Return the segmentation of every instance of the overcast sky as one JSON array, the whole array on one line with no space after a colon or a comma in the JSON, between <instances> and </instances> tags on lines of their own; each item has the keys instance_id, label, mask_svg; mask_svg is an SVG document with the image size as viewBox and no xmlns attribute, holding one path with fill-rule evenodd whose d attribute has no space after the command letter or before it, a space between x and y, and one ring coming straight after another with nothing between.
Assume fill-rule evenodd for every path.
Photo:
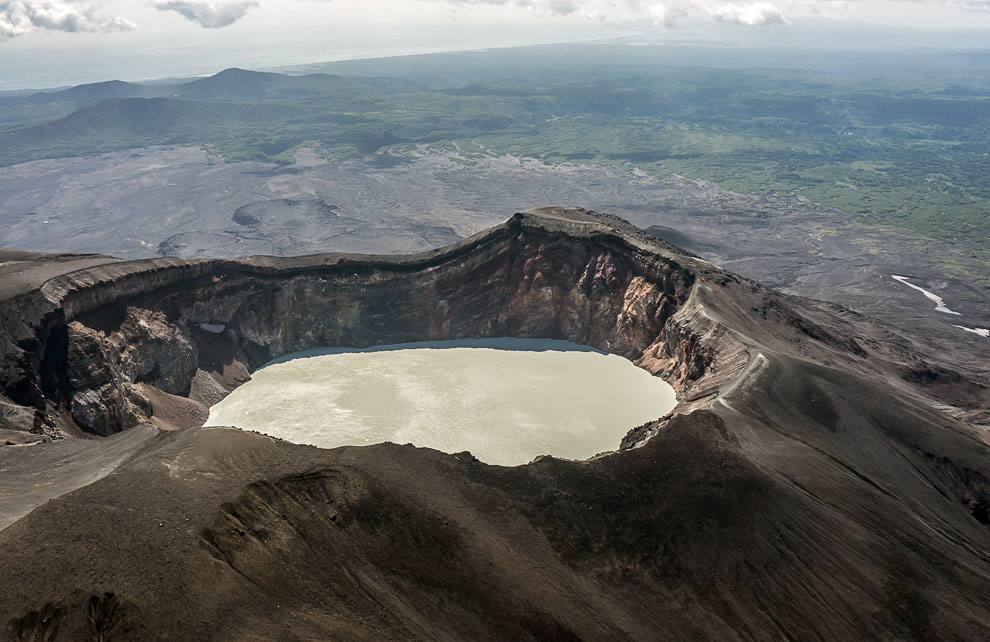
<instances>
[{"instance_id":1,"label":"overcast sky","mask_svg":"<svg viewBox=\"0 0 990 642\"><path fill-rule=\"evenodd\" d=\"M911 26L926 29L965 28L987 30L990 45L990 0L220 0L212 3L195 0L0 0L0 90L26 86L40 87L118 77L130 79L207 72L228 64L254 67L411 52L601 38L625 34L631 21L655 30L659 38L675 38L702 23L717 25L720 39L751 38L756 32L763 41L785 38L797 25L866 23L884 26Z\"/></svg>"}]
</instances>

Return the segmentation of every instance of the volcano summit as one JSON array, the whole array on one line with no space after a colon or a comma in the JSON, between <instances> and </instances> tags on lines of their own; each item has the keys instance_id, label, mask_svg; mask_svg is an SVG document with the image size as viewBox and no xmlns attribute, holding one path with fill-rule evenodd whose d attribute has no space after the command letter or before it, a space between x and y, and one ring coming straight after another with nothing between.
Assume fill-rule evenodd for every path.
<instances>
[{"instance_id":1,"label":"volcano summit","mask_svg":"<svg viewBox=\"0 0 990 642\"><path fill-rule=\"evenodd\" d=\"M121 260L95 255L43 255L9 251L0 254L0 421L8 447L0 449L0 610L7 636L23 640L345 639L352 640L983 640L990 638L990 392L985 355L944 355L848 309L770 291L636 229L620 219L579 209L547 207L516 214L502 224L441 250L407 256L325 255L237 260ZM210 408L275 357L320 346L364 346L491 337L562 339L625 357L674 386L679 403L670 415L631 429L612 452L581 461L545 457L514 467L491 466L470 455L390 444L323 450L232 428L202 428Z\"/></svg>"}]
</instances>

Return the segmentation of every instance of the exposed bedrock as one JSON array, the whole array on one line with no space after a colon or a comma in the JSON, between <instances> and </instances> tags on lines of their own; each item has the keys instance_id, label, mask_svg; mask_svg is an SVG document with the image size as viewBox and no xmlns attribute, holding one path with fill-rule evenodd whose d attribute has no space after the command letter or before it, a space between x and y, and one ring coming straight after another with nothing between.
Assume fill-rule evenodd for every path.
<instances>
[{"instance_id":1,"label":"exposed bedrock","mask_svg":"<svg viewBox=\"0 0 990 642\"><path fill-rule=\"evenodd\" d=\"M985 427L964 421L990 408L985 372L972 372L871 320L835 306L774 293L650 237L615 218L574 209L541 207L446 249L404 257L325 255L289 259L104 261L60 273L57 264L0 304L3 347L1 417L5 434L107 437L0 449L0 502L0 576L18 579L0 587L1 628L14 639L667 640L990 640L990 454ZM569 339L626 356L674 385L680 402L674 414L631 430L618 452L582 462L542 458L523 467L491 467L468 456L392 444L322 451L232 429L199 429L206 407L249 378L250 370L276 356L304 348L502 335Z\"/></svg>"},{"instance_id":2,"label":"exposed bedrock","mask_svg":"<svg viewBox=\"0 0 990 642\"><path fill-rule=\"evenodd\" d=\"M182 395L209 406L245 379L245 372L279 355L317 346L361 346L419 340L501 336L559 338L593 346L640 361L650 371L665 377L686 395L706 384L705 375L720 354L729 362L742 354L742 347L704 316L692 315L688 302L697 275L678 261L691 257L650 253L650 247L619 235L604 225L609 219L580 218L576 219L517 216L505 224L455 246L434 253L402 258L339 256L233 261L141 261L110 265L53 279L42 288L57 307L42 319L30 350L21 355L19 376L7 381L8 396L55 414L62 407L82 431L105 436L147 420L154 404L135 384L145 383L168 395Z\"/></svg>"}]
</instances>

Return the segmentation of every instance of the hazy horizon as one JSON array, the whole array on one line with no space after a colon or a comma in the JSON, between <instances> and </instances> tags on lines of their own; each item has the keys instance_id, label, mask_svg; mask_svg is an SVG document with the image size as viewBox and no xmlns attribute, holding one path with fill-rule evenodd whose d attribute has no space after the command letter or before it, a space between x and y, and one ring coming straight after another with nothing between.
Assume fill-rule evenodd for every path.
<instances>
[{"instance_id":1,"label":"hazy horizon","mask_svg":"<svg viewBox=\"0 0 990 642\"><path fill-rule=\"evenodd\" d=\"M136 81L211 74L228 67L267 69L345 60L543 44L618 40L663 45L693 45L717 48L789 48L858 51L933 48L986 50L990 41L990 2L889 2L874 0L847 3L812 0L802 3L739 2L705 3L695 0L674 3L598 0L564 0L560 2L505 0L381 0L371 12L345 0L329 3L310 3L294 0L144 3L43 0L18 0L0 5L0 91L45 89L112 80Z\"/></svg>"},{"instance_id":2,"label":"hazy horizon","mask_svg":"<svg viewBox=\"0 0 990 642\"><path fill-rule=\"evenodd\" d=\"M23 46L15 41L0 43L0 49L13 64L0 72L0 91L54 88L114 80L136 82L178 77L210 75L231 66L256 70L280 68L324 62L529 45L593 40L624 35L617 30L605 30L594 24L596 31L586 33L584 37L575 37L570 33L528 24L521 35L499 31L487 36L481 31L491 31L490 26L461 29L461 33L438 46L433 29L413 29L386 32L371 38L365 34L337 37L330 46L316 39L273 40L260 50L256 44L221 42L216 44L198 43L192 46L176 46L168 41L124 44L95 48L69 43L50 49L50 56L40 55L36 46ZM119 54L124 46L134 46L125 57ZM20 47L12 52L2 50L12 44ZM135 34L111 34L130 38Z\"/></svg>"}]
</instances>

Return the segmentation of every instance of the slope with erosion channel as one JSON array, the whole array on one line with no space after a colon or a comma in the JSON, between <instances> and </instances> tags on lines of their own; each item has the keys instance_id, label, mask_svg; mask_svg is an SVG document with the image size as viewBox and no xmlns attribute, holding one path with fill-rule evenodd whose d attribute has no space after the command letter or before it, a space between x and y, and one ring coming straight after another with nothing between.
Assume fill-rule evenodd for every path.
<instances>
[{"instance_id":1,"label":"slope with erosion channel","mask_svg":"<svg viewBox=\"0 0 990 642\"><path fill-rule=\"evenodd\" d=\"M7 427L55 437L105 435L152 424L160 429L100 476L36 498L36 508L0 532L6 583L0 597L10 635L69 640L102 633L111 639L436 639L532 640L985 639L989 634L990 455L980 412L988 406L986 373L954 370L950 355L928 355L889 329L838 307L774 293L648 236L618 219L577 209L540 208L441 251L402 257L326 255L286 259L113 261L41 279L1 303ZM681 403L672 415L632 430L616 453L582 462L545 458L513 469L486 465L469 456L393 445L322 450L229 429L197 429L208 407L273 356L312 347L507 335L567 339L626 356L675 385ZM54 443L0 450L0 461L13 462L29 451L55 467ZM22 475L3 464L8 489ZM25 474L22 497L34 497L31 478Z\"/></svg>"}]
</instances>

